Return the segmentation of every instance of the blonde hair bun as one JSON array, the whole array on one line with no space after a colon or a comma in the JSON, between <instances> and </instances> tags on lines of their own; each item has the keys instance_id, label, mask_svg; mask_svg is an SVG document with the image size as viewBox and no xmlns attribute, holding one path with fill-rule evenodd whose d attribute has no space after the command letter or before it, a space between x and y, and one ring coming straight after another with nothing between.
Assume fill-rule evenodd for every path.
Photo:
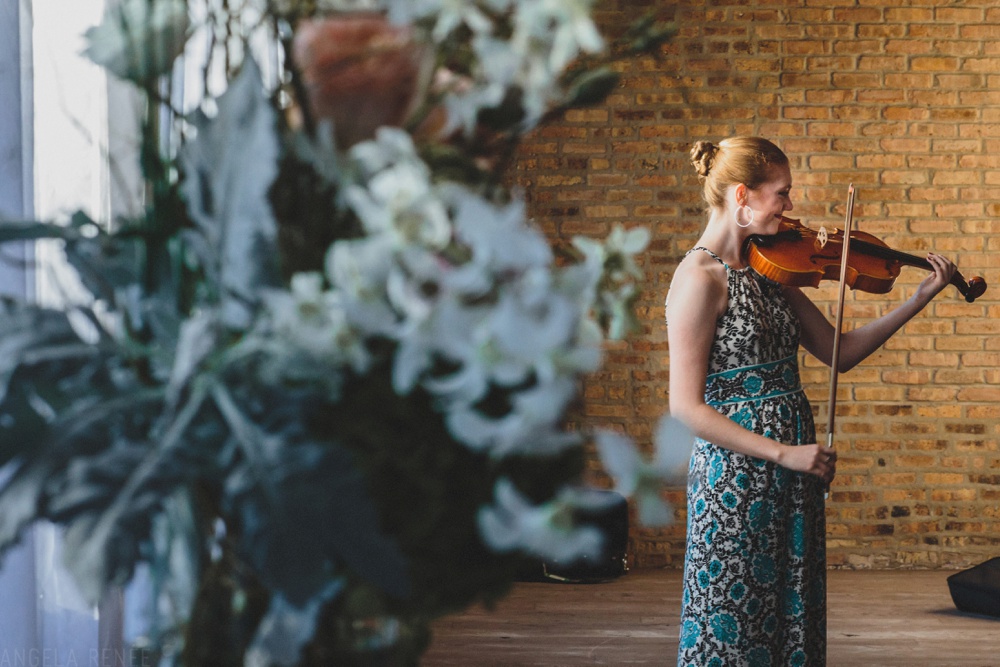
<instances>
[{"instance_id":1,"label":"blonde hair bun","mask_svg":"<svg viewBox=\"0 0 1000 667\"><path fill-rule=\"evenodd\" d=\"M691 161L696 171L701 178L706 178L711 170L719 147L708 141L697 141L693 146L690 152Z\"/></svg>"}]
</instances>

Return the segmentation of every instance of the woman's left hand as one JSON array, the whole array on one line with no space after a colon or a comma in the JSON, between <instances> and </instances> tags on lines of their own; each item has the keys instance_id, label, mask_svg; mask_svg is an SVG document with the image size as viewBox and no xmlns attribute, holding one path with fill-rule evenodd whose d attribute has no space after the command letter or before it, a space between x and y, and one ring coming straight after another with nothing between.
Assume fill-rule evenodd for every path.
<instances>
[{"instance_id":1,"label":"woman's left hand","mask_svg":"<svg viewBox=\"0 0 1000 667\"><path fill-rule=\"evenodd\" d=\"M949 284L957 268L955 264L950 260L940 255L933 253L928 253L927 260L934 269L919 285L916 291L917 296L923 295L928 302Z\"/></svg>"}]
</instances>

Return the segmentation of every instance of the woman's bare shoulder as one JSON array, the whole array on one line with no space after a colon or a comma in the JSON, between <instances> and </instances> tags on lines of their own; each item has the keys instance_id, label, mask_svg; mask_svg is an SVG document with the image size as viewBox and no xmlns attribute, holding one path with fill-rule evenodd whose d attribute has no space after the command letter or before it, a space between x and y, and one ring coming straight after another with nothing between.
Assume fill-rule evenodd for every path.
<instances>
[{"instance_id":1,"label":"woman's bare shoulder","mask_svg":"<svg viewBox=\"0 0 1000 667\"><path fill-rule=\"evenodd\" d=\"M707 309L714 312L716 318L724 313L728 303L728 290L726 269L720 262L705 252L695 251L686 255L678 265L672 278L666 301L668 319L672 312L671 304L672 300L676 306L690 313L692 304L697 304L698 310Z\"/></svg>"}]
</instances>

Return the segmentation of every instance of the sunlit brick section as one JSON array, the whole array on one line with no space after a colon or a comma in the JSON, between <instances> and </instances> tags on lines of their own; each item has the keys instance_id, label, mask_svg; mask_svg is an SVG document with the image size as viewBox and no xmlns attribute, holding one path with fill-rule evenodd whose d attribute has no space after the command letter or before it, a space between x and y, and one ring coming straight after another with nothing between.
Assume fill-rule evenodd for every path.
<instances>
[{"instance_id":1,"label":"sunlit brick section","mask_svg":"<svg viewBox=\"0 0 1000 667\"><path fill-rule=\"evenodd\" d=\"M603 0L597 11L610 43L649 10L677 24L678 34L658 56L619 63L621 82L602 106L565 115L535 132L521 148L511 178L525 186L532 216L561 245L576 234L605 235L616 224L649 226L654 238L643 259L645 290L638 305L644 332L608 349L605 370L585 383L578 421L626 431L648 446L654 419L667 410L669 369L663 303L674 268L705 224L699 188L686 154L694 141L747 133L768 136L790 155L795 183L792 216L811 226L842 226L848 182L857 186L856 224L897 249L918 256L931 250L954 258L965 277L981 276L993 287L971 305L950 288L868 360L839 379L836 441L841 463L827 506L829 563L845 567L964 567L1000 553L1000 309L1000 110L1000 6L985 0L948 7L936 0L910 0L860 4L812 0L803 8L779 0L749 3L682 0L667 10L653 0ZM677 524L661 530L632 528L631 551L637 567L679 567L684 554L684 492L679 488L670 496L677 509ZM909 296L925 273L905 267L889 295L847 293L846 327L859 327ZM802 378L815 409L821 439L826 417L829 369L802 353ZM826 283L808 292L831 320L836 291Z\"/></svg>"}]
</instances>

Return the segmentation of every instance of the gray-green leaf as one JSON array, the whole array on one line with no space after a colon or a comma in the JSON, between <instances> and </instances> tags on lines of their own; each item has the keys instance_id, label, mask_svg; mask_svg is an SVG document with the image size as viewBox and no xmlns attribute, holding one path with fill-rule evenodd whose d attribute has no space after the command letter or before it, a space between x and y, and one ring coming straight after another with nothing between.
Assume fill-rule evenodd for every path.
<instances>
[{"instance_id":1,"label":"gray-green leaf","mask_svg":"<svg viewBox=\"0 0 1000 667\"><path fill-rule=\"evenodd\" d=\"M186 143L180 157L185 179L181 189L202 241L191 240L211 280L216 284L225 324L234 329L245 329L250 323L260 287L274 283L277 276L275 245L277 228L267 195L277 173L278 143L275 132L276 116L265 95L259 69L249 57L242 70L219 100L218 113L213 119L199 111L192 120L198 137Z\"/></svg>"}]
</instances>

